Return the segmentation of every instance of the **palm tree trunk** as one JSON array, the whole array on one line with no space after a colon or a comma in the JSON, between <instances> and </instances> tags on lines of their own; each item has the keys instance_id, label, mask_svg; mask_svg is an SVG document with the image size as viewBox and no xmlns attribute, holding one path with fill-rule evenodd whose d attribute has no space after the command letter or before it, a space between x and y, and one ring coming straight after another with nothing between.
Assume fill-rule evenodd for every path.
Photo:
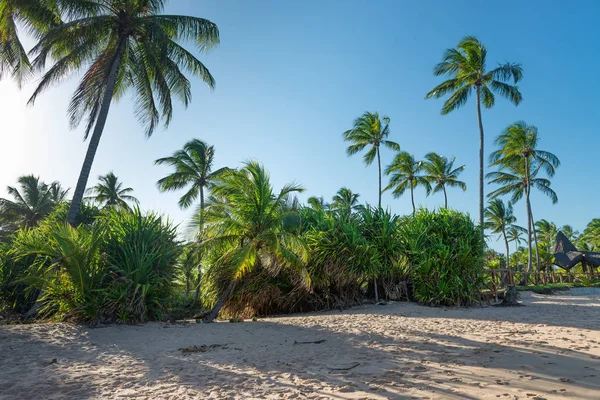
<instances>
[{"instance_id":1,"label":"palm tree trunk","mask_svg":"<svg viewBox=\"0 0 600 400\"><path fill-rule=\"evenodd\" d=\"M237 282L234 280L232 280L223 294L219 298L209 313L203 318L202 323L209 323L213 322L218 315L222 307L228 298L233 292L236 286Z\"/></svg>"},{"instance_id":2,"label":"palm tree trunk","mask_svg":"<svg viewBox=\"0 0 600 400\"><path fill-rule=\"evenodd\" d=\"M378 168L378 185L379 183L378 189L379 187L378 196L378 207L381 208L381 204L382 186L381 167L381 161L380 156L379 147L377 147Z\"/></svg>"},{"instance_id":3,"label":"palm tree trunk","mask_svg":"<svg viewBox=\"0 0 600 400\"><path fill-rule=\"evenodd\" d=\"M413 188L411 183L410 193L411 191L411 199L413 211L413 217L416 213L416 209L414 199L414 193Z\"/></svg>"},{"instance_id":4,"label":"palm tree trunk","mask_svg":"<svg viewBox=\"0 0 600 400\"><path fill-rule=\"evenodd\" d=\"M537 268L538 274L541 270L541 266L539 252L539 248L537 236L537 233L535 229L535 225L532 213L531 206L530 207L530 218L533 229L533 234L536 251L536 258Z\"/></svg>"},{"instance_id":5,"label":"palm tree trunk","mask_svg":"<svg viewBox=\"0 0 600 400\"><path fill-rule=\"evenodd\" d=\"M529 168L529 160L526 156L525 161L526 185L526 206L527 210L526 210L528 218L528 239L527 237L528 245L528 260L527 273L530 273L532 268L532 245L531 241L532 233L531 218L530 191Z\"/></svg>"},{"instance_id":6,"label":"palm tree trunk","mask_svg":"<svg viewBox=\"0 0 600 400\"><path fill-rule=\"evenodd\" d=\"M476 87L476 101L478 118L478 122L480 134L479 168L480 166L479 175L479 225L483 228L484 221L484 132L483 128L481 112L480 93L480 87L478 84Z\"/></svg>"},{"instance_id":7,"label":"palm tree trunk","mask_svg":"<svg viewBox=\"0 0 600 400\"><path fill-rule=\"evenodd\" d=\"M202 260L202 245L201 243L203 239L204 231L203 233L204 213L205 204L203 187L201 184L200 189L200 210L201 216L200 214L199 238L200 244L198 262L198 267L200 270L200 264ZM200 280L201 276L199 272L197 281L196 281L194 297L193 296L192 304L194 304L198 301L200 288Z\"/></svg>"},{"instance_id":8,"label":"palm tree trunk","mask_svg":"<svg viewBox=\"0 0 600 400\"><path fill-rule=\"evenodd\" d=\"M444 208L448 209L447 202L447 195L445 186L442 186L444 195Z\"/></svg>"},{"instance_id":9,"label":"palm tree trunk","mask_svg":"<svg viewBox=\"0 0 600 400\"><path fill-rule=\"evenodd\" d=\"M381 161L380 156L379 147L377 147L378 170L378 207L381 208L382 183L381 170ZM379 302L378 286L376 277L373 277L374 290L375 298L375 302Z\"/></svg>"},{"instance_id":10,"label":"palm tree trunk","mask_svg":"<svg viewBox=\"0 0 600 400\"><path fill-rule=\"evenodd\" d=\"M511 280L511 272L509 258L509 243L507 239L506 232L505 228L503 226L502 232L505 243L506 249L506 268L508 269L509 279L509 284L512 283Z\"/></svg>"},{"instance_id":11,"label":"palm tree trunk","mask_svg":"<svg viewBox=\"0 0 600 400\"><path fill-rule=\"evenodd\" d=\"M113 59L101 105L94 129L77 183L77 184L67 216L67 223L74 225L77 217L86 187L93 162L107 118L123 57L126 42L126 38L121 38L117 50Z\"/></svg>"}]
</instances>

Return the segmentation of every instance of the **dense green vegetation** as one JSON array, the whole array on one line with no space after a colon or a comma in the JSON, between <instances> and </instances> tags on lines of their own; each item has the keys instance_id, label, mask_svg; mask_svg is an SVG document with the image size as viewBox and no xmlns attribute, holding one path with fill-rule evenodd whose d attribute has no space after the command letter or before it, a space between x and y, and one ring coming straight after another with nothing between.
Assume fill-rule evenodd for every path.
<instances>
[{"instance_id":1,"label":"dense green vegetation","mask_svg":"<svg viewBox=\"0 0 600 400\"><path fill-rule=\"evenodd\" d=\"M57 181L47 185L34 175L19 177L17 186L8 187L8 198L0 200L0 307L23 315L91 322L135 322L174 317L176 309L187 308L189 317L199 304L205 309L204 321L210 322L219 315L248 316L345 307L368 299L415 300L428 305L463 306L478 302L485 279L485 265L532 272L534 251L539 271L552 268L552 245L558 230L549 220L534 221L530 194L533 188L558 202L550 180L561 163L553 153L539 149L538 129L521 121L511 124L498 136L490 160L489 182L497 187L489 193L490 203L484 210L484 133L480 107L493 108L497 94L518 105L523 98L516 84L524 77L520 64L508 63L486 70L487 49L476 37L466 37L454 48L446 51L433 74L451 76L427 94L426 98L448 97L442 108L442 115L460 108L475 94L479 131L479 221L476 225L468 215L448 208L448 188L468 189L459 178L465 166L455 167L456 158L428 152L422 161L392 140L391 119L371 111L364 112L343 135L348 156L363 152L364 164L378 163L378 206L361 203L351 188L341 187L329 204L321 197L310 197L304 205L295 197L305 189L296 183L273 189L268 172L258 161L248 161L240 168L213 168L215 148L199 139L191 140L180 150L155 162L173 170L156 183L160 191L182 191L179 206L184 209L197 205L190 222L193 232L184 243L176 228L162 216L141 210L132 190L110 172L99 177L96 186L87 182L112 101L130 91L135 98L135 113L150 137L161 120L168 126L173 114L173 96L187 106L191 100L191 77L197 77L213 89L215 81L205 65L182 45L191 43L200 53L219 44L219 28L207 19L162 14L166 0L90 0L86 1L30 0L0 2L0 78L11 76L19 85L35 72L44 71L31 103L51 85L79 72L84 72L67 111L73 128L85 120L85 138L91 141L72 197ZM594 219L581 235L568 226L560 228L583 250L600 249L600 219ZM413 215L397 216L382 204L382 192L390 189L395 199L410 191ZM433 211L416 207L413 190L421 185L427 194L444 193L443 207ZM506 251L502 257L485 249L484 228L503 239ZM26 53L17 34L16 22L26 26L36 42L30 53ZM512 205L525 198L527 229L518 226ZM381 166L381 147L397 152L390 166ZM383 172L389 180L383 185Z\"/></svg>"}]
</instances>

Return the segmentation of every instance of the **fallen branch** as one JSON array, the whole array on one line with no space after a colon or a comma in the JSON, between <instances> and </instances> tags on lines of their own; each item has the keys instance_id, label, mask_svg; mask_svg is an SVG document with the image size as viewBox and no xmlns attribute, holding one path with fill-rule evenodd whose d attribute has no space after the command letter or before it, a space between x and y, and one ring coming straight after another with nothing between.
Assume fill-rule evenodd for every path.
<instances>
[{"instance_id":1,"label":"fallen branch","mask_svg":"<svg viewBox=\"0 0 600 400\"><path fill-rule=\"evenodd\" d=\"M331 368L329 372L329 374L330 374L335 371L346 371L351 370L355 368L360 365L360 363L356 363L352 365L352 366L344 368Z\"/></svg>"},{"instance_id":2,"label":"fallen branch","mask_svg":"<svg viewBox=\"0 0 600 400\"><path fill-rule=\"evenodd\" d=\"M294 341L294 345L301 344L318 344L323 343L327 340L325 339L320 339L322 340L310 341Z\"/></svg>"}]
</instances>

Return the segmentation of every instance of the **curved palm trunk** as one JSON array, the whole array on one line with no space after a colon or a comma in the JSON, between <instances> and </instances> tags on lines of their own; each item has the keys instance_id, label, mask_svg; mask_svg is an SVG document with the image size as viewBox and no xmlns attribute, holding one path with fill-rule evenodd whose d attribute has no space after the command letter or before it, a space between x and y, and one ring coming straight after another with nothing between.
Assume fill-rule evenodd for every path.
<instances>
[{"instance_id":1,"label":"curved palm trunk","mask_svg":"<svg viewBox=\"0 0 600 400\"><path fill-rule=\"evenodd\" d=\"M479 162L480 166L479 175L479 225L483 228L484 219L484 132L483 128L481 112L480 95L480 88L479 84L476 88L476 102L477 108L478 122L480 134L480 141Z\"/></svg>"},{"instance_id":2,"label":"curved palm trunk","mask_svg":"<svg viewBox=\"0 0 600 400\"><path fill-rule=\"evenodd\" d=\"M204 233L203 233L204 213L205 203L203 185L200 188L200 211L201 215L200 222L200 235L199 240L202 241ZM197 303L199 297L200 285L201 274L199 272L196 280L195 287L195 291L192 302L193 304ZM200 247L200 253L198 261L198 267L200 270L200 264L202 260L202 247Z\"/></svg>"},{"instance_id":3,"label":"curved palm trunk","mask_svg":"<svg viewBox=\"0 0 600 400\"><path fill-rule=\"evenodd\" d=\"M104 94L96 123L90 141L70 207L67 216L67 222L73 226L79 211L93 162L107 118L118 77L118 73L121 65L125 48L126 38L121 38L110 69Z\"/></svg>"},{"instance_id":4,"label":"curved palm trunk","mask_svg":"<svg viewBox=\"0 0 600 400\"><path fill-rule=\"evenodd\" d=\"M414 199L414 190L412 184L411 185L410 189L411 195L411 199L413 211L413 217L416 213L416 209Z\"/></svg>"},{"instance_id":5,"label":"curved palm trunk","mask_svg":"<svg viewBox=\"0 0 600 400\"><path fill-rule=\"evenodd\" d=\"M381 165L381 161L380 156L379 147L377 147L378 171L378 189L379 187L378 196L378 207L381 208L381 204L382 186Z\"/></svg>"},{"instance_id":6,"label":"curved palm trunk","mask_svg":"<svg viewBox=\"0 0 600 400\"><path fill-rule=\"evenodd\" d=\"M531 229L532 231L531 219L530 190L529 167L529 160L526 156L525 161L526 185L526 206L527 210L526 210L528 217L528 239L527 237L528 245L528 260L527 273L530 273L532 268L532 241L531 243L532 234Z\"/></svg>"},{"instance_id":7,"label":"curved palm trunk","mask_svg":"<svg viewBox=\"0 0 600 400\"><path fill-rule=\"evenodd\" d=\"M228 298L234 291L237 283L235 280L232 280L223 294L219 298L209 313L203 318L202 323L209 323L213 322L218 315L222 307Z\"/></svg>"},{"instance_id":8,"label":"curved palm trunk","mask_svg":"<svg viewBox=\"0 0 600 400\"><path fill-rule=\"evenodd\" d=\"M447 195L445 186L442 186L444 195L444 208L448 209L447 202Z\"/></svg>"}]
</instances>

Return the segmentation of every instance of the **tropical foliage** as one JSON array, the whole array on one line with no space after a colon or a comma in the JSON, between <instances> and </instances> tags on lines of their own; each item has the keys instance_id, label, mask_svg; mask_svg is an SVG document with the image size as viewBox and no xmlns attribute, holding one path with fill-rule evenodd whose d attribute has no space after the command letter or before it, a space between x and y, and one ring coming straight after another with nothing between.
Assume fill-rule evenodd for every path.
<instances>
[{"instance_id":1,"label":"tropical foliage","mask_svg":"<svg viewBox=\"0 0 600 400\"><path fill-rule=\"evenodd\" d=\"M414 215L416 211L414 196L414 189L419 186L424 186L429 194L431 190L430 180L421 174L423 167L423 161L417 161L410 153L401 150L395 157L391 164L386 167L385 172L390 177L388 186L383 191L392 190L393 197L397 198L404 194L406 190L410 191L413 214Z\"/></svg>"},{"instance_id":2,"label":"tropical foliage","mask_svg":"<svg viewBox=\"0 0 600 400\"><path fill-rule=\"evenodd\" d=\"M464 165L454 168L455 156L450 159L433 152L427 154L425 157L425 162L423 163L424 177L429 183L432 188L432 193L437 193L442 191L444 195L444 208L448 208L447 193L446 188L458 187L464 191L467 189L466 184L458 179L458 176L463 172L465 167Z\"/></svg>"}]
</instances>

